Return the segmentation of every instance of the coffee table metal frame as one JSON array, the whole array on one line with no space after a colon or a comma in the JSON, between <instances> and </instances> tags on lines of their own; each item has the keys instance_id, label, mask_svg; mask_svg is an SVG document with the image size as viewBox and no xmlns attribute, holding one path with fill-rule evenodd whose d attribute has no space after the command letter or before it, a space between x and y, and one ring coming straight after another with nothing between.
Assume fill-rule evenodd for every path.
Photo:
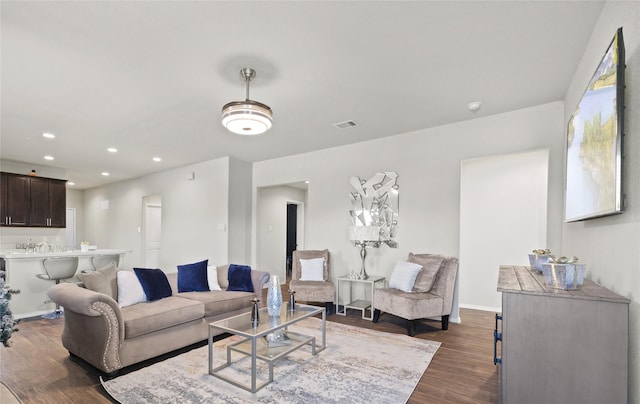
<instances>
[{"instance_id":1,"label":"coffee table metal frame","mask_svg":"<svg viewBox=\"0 0 640 404\"><path fill-rule=\"evenodd\" d=\"M222 380L253 393L261 389L273 381L273 365L276 360L306 345L311 345L311 352L313 356L326 348L326 312L325 308L300 304L295 304L295 311L288 311L288 303L283 303L281 315L279 319L275 321L269 316L266 308L260 309L260 322L256 328L251 325L251 312L210 323L208 328L209 374ZM214 355L213 334L213 329L219 329L232 334L245 337L241 340L227 346L227 362L214 368L213 359ZM222 370L232 365L232 352L236 352L251 359L251 383L247 384L222 374ZM306 318L314 316L322 312L322 322L321 327L322 341L321 345L316 344L316 338L288 330L288 327ZM283 328L291 341L290 345L269 348L262 337ZM269 366L269 375L268 380L259 384L257 382L257 359L267 362Z\"/></svg>"}]
</instances>

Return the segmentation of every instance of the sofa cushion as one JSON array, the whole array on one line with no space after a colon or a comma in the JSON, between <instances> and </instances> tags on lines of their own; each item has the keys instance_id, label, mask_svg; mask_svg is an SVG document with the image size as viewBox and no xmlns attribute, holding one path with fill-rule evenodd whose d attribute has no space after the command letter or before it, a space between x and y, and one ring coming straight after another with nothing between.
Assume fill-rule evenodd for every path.
<instances>
[{"instance_id":1,"label":"sofa cushion","mask_svg":"<svg viewBox=\"0 0 640 404\"><path fill-rule=\"evenodd\" d=\"M228 288L229 283L228 276L228 270L229 266L230 265L226 264L225 265L217 266L216 268L218 275L218 283L220 287L224 290Z\"/></svg>"},{"instance_id":2,"label":"sofa cushion","mask_svg":"<svg viewBox=\"0 0 640 404\"><path fill-rule=\"evenodd\" d=\"M96 292L105 294L117 301L118 297L118 291L116 278L117 266L112 262L106 266L95 271L83 272L79 273L78 277L85 287L85 288Z\"/></svg>"},{"instance_id":3,"label":"sofa cushion","mask_svg":"<svg viewBox=\"0 0 640 404\"><path fill-rule=\"evenodd\" d=\"M335 288L332 282L324 281L326 282L311 281L291 280L289 285L290 290L295 291L298 295L295 297L304 296L304 300L308 302L334 302Z\"/></svg>"},{"instance_id":4,"label":"sofa cushion","mask_svg":"<svg viewBox=\"0 0 640 404\"><path fill-rule=\"evenodd\" d=\"M227 288L228 292L229 291L254 292L253 284L251 276L251 266L231 264L228 269L229 284Z\"/></svg>"},{"instance_id":5,"label":"sofa cushion","mask_svg":"<svg viewBox=\"0 0 640 404\"><path fill-rule=\"evenodd\" d=\"M396 264L389 280L389 287L398 289L407 292L411 292L414 286L417 275L422 268L422 266L418 264L401 261Z\"/></svg>"},{"instance_id":6,"label":"sofa cushion","mask_svg":"<svg viewBox=\"0 0 640 404\"><path fill-rule=\"evenodd\" d=\"M196 263L177 266L178 270L178 292L203 291L209 291L207 272L208 260L204 260Z\"/></svg>"},{"instance_id":7,"label":"sofa cushion","mask_svg":"<svg viewBox=\"0 0 640 404\"><path fill-rule=\"evenodd\" d=\"M323 275L324 269L324 258L316 258L312 259L300 259L301 272L300 281L324 281Z\"/></svg>"},{"instance_id":8,"label":"sofa cushion","mask_svg":"<svg viewBox=\"0 0 640 404\"><path fill-rule=\"evenodd\" d=\"M442 255L432 255L424 254L418 255L410 253L408 258L408 262L416 263L422 266L422 270L417 275L413 289L414 292L429 292L432 288L445 259Z\"/></svg>"},{"instance_id":9,"label":"sofa cushion","mask_svg":"<svg viewBox=\"0 0 640 404\"><path fill-rule=\"evenodd\" d=\"M382 288L374 290L375 298L375 309L390 313L409 320L425 318L425 313L433 313L434 317L442 314L443 306L444 301L442 297L429 293L404 292L398 289L390 288Z\"/></svg>"},{"instance_id":10,"label":"sofa cushion","mask_svg":"<svg viewBox=\"0 0 640 404\"><path fill-rule=\"evenodd\" d=\"M147 300L145 293L139 280L133 271L127 271L118 271L117 274L118 302L120 307L127 307Z\"/></svg>"},{"instance_id":11,"label":"sofa cushion","mask_svg":"<svg viewBox=\"0 0 640 404\"><path fill-rule=\"evenodd\" d=\"M209 317L232 312L238 310L246 308L248 312L252 305L251 299L255 297L255 293L232 291L212 291L207 293L197 292L186 292L177 294L176 297L183 298L199 302L204 305L204 316Z\"/></svg>"},{"instance_id":12,"label":"sofa cushion","mask_svg":"<svg viewBox=\"0 0 640 404\"><path fill-rule=\"evenodd\" d=\"M210 291L219 291L222 289L221 288L218 282L218 271L216 266L214 265L208 265L207 268L207 276L208 286Z\"/></svg>"},{"instance_id":13,"label":"sofa cushion","mask_svg":"<svg viewBox=\"0 0 640 404\"><path fill-rule=\"evenodd\" d=\"M160 269L138 268L133 268L134 271L140 282L148 301L155 301L172 295L172 289L164 272Z\"/></svg>"},{"instance_id":14,"label":"sofa cushion","mask_svg":"<svg viewBox=\"0 0 640 404\"><path fill-rule=\"evenodd\" d=\"M204 305L196 300L186 299L176 296L172 296L163 299L151 302L144 302L122 308L125 330L125 339L135 338L142 335L199 319L204 316Z\"/></svg>"}]
</instances>

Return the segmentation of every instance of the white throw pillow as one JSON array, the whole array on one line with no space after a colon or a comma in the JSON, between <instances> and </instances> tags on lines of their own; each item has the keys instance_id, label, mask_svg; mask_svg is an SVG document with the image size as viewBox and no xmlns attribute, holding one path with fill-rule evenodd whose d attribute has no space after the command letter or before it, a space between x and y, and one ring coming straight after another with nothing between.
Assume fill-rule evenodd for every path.
<instances>
[{"instance_id":1,"label":"white throw pillow","mask_svg":"<svg viewBox=\"0 0 640 404\"><path fill-rule=\"evenodd\" d=\"M221 289L220 284L219 286L218 279L217 266L215 265L208 265L207 268L207 277L209 289L211 291L220 291Z\"/></svg>"},{"instance_id":2,"label":"white throw pillow","mask_svg":"<svg viewBox=\"0 0 640 404\"><path fill-rule=\"evenodd\" d=\"M389 281L389 287L398 289L407 292L412 292L417 275L422 268L422 266L418 264L400 261L395 266Z\"/></svg>"},{"instance_id":3,"label":"white throw pillow","mask_svg":"<svg viewBox=\"0 0 640 404\"><path fill-rule=\"evenodd\" d=\"M300 259L301 273L300 281L324 281L324 258L316 258L314 259Z\"/></svg>"},{"instance_id":4,"label":"white throw pillow","mask_svg":"<svg viewBox=\"0 0 640 404\"><path fill-rule=\"evenodd\" d=\"M133 271L118 271L117 274L118 302L120 307L127 307L147 300L146 295L138 278Z\"/></svg>"}]
</instances>

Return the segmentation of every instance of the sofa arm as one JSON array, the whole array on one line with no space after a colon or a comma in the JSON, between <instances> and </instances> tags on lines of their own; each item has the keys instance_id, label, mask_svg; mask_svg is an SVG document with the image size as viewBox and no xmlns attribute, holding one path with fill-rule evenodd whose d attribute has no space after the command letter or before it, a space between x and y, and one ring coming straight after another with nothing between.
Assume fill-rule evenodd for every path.
<instances>
[{"instance_id":1,"label":"sofa arm","mask_svg":"<svg viewBox=\"0 0 640 404\"><path fill-rule=\"evenodd\" d=\"M89 290L70 283L61 283L50 288L47 294L51 300L65 308L65 319L62 340L64 346L72 353L105 372L110 373L122 367L119 356L119 350L124 338L124 322L120 308L115 300L107 295Z\"/></svg>"},{"instance_id":2,"label":"sofa arm","mask_svg":"<svg viewBox=\"0 0 640 404\"><path fill-rule=\"evenodd\" d=\"M270 275L269 273L264 271L252 270L251 275L254 291L259 298L263 297L262 296L262 290L264 285L268 284Z\"/></svg>"}]
</instances>

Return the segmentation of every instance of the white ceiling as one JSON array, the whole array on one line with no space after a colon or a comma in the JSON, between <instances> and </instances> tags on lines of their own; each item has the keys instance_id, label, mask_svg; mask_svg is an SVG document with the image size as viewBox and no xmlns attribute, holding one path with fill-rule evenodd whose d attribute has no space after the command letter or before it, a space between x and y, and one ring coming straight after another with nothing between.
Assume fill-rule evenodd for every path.
<instances>
[{"instance_id":1,"label":"white ceiling","mask_svg":"<svg viewBox=\"0 0 640 404\"><path fill-rule=\"evenodd\" d=\"M1 141L0 158L67 169L67 177L81 189L225 156L253 162L372 139L562 100L604 3L591 1L469 1L369 1L323 2L165 1L21 2L1 1ZM251 98L269 105L274 111L274 127L264 135L248 138L228 133L220 124L220 108L229 101L244 99L244 84L239 75L241 67L254 67L258 75L251 85ZM360 126L339 131L332 124L354 119ZM475 100L483 101L480 111L470 112L465 106ZM57 137L53 140L43 139L42 132L53 132ZM106 152L108 146L120 149L116 154ZM150 161L153 156L163 157L161 164ZM42 160L45 155L55 156L54 162ZM101 177L101 171L110 171L111 177Z\"/></svg>"}]
</instances>

